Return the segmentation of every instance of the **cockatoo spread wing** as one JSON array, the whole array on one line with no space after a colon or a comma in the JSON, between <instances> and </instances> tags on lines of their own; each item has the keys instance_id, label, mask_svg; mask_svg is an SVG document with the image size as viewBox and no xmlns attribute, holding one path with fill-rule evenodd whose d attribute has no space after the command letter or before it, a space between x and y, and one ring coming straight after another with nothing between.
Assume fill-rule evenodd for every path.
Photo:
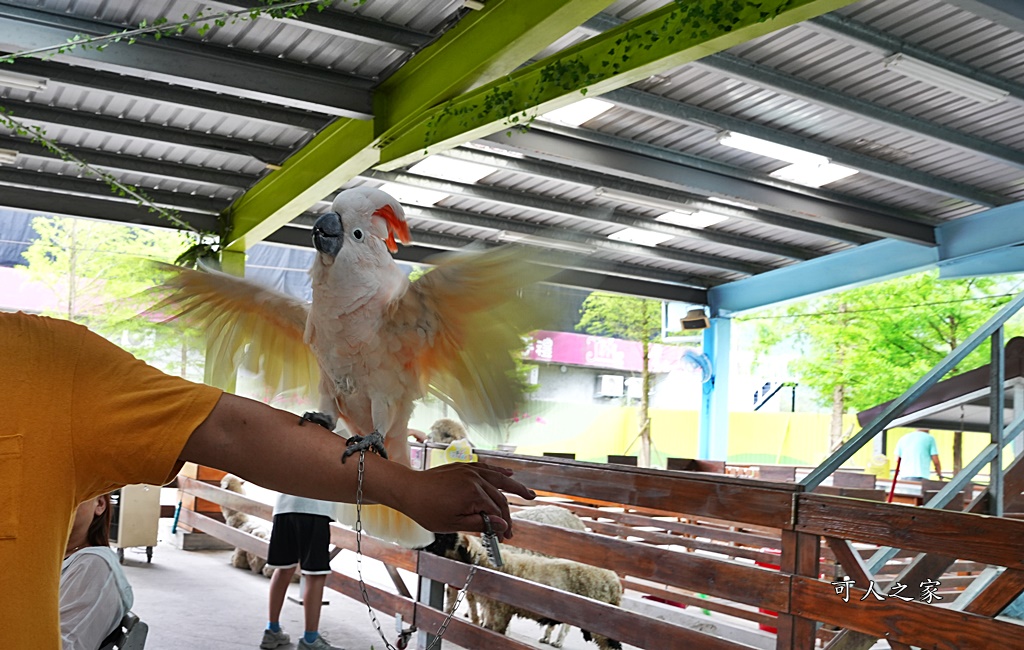
<instances>
[{"instance_id":1,"label":"cockatoo spread wing","mask_svg":"<svg viewBox=\"0 0 1024 650\"><path fill-rule=\"evenodd\" d=\"M179 319L188 325L199 329L206 335L208 347L208 364L212 364L211 384L226 386L240 367L257 374L273 395L288 394L316 402L320 377L320 370L315 356L303 339L309 307L305 302L234 276L212 271L198 271L160 264L160 268L166 272L165 279L154 291L162 300L148 310L150 315L165 320Z\"/></svg>"},{"instance_id":2,"label":"cockatoo spread wing","mask_svg":"<svg viewBox=\"0 0 1024 650\"><path fill-rule=\"evenodd\" d=\"M403 297L392 305L387 321L400 336L419 339L417 362L420 374L429 384L430 391L453 406L467 424L495 427L512 416L522 401L524 387L516 375L515 361L524 347L523 336L537 327L540 311L537 305L521 297L523 288L550 275L551 271L528 260L521 249L504 247L486 250L462 251L430 260L436 266L413 283Z\"/></svg>"}]
</instances>

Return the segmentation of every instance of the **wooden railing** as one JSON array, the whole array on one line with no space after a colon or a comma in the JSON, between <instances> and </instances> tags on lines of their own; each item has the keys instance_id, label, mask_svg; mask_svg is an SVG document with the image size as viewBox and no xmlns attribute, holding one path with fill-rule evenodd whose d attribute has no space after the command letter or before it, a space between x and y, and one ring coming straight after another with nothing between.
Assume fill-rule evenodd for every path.
<instances>
[{"instance_id":1,"label":"wooden railing","mask_svg":"<svg viewBox=\"0 0 1024 650\"><path fill-rule=\"evenodd\" d=\"M487 461L513 470L517 479L580 515L590 532L573 531L517 520L514 545L610 569L619 574L628 593L621 607L615 607L482 568L475 575L469 591L516 605L639 648L765 649L864 648L866 640L887 639L892 647L981 648L1009 647L1022 628L994 617L1024 589L1024 521L804 492L802 486L698 472L668 471L479 452ZM364 538L364 555L435 581L462 587L468 568L460 563ZM436 632L445 615L428 604L421 588L420 600L368 585L369 602L383 616L400 615L423 632ZM880 573L908 585L909 602L890 595L881 601L866 591L874 577L865 567L865 559L876 547L904 548ZM526 648L530 646L454 618L443 638L465 648ZM269 507L209 485L183 478L180 485L185 492L258 517L269 518ZM199 514L182 512L192 526L252 552L265 555L266 543ZM943 601L921 602L919 582L943 578L950 569L971 574L939 593ZM361 599L356 578L335 571L327 585L349 597ZM331 527L334 545L354 550L354 533L339 526ZM692 606L685 610L643 599L645 595ZM777 634L756 630L736 618L777 629ZM844 595L836 592L843 575L854 583ZM514 508L529 507L530 503L511 498ZM1018 485L1011 470L1007 485Z\"/></svg>"}]
</instances>

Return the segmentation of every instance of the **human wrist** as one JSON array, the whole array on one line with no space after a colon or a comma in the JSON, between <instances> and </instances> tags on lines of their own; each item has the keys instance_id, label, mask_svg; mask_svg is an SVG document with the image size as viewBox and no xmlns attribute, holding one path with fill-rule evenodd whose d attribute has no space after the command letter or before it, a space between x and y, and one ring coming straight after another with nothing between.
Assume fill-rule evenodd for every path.
<instances>
[{"instance_id":1,"label":"human wrist","mask_svg":"<svg viewBox=\"0 0 1024 650\"><path fill-rule=\"evenodd\" d=\"M409 490L415 482L414 470L400 463L391 461L371 453L366 455L364 464L363 493L366 502L379 504L401 511ZM354 455L350 460L359 460Z\"/></svg>"}]
</instances>

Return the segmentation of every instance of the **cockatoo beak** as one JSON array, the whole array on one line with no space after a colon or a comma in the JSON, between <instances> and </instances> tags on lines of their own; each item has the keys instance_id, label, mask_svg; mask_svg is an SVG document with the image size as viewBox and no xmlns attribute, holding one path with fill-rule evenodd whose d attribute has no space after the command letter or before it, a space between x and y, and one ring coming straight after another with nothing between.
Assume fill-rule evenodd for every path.
<instances>
[{"instance_id":1,"label":"cockatoo beak","mask_svg":"<svg viewBox=\"0 0 1024 650\"><path fill-rule=\"evenodd\" d=\"M341 249L343 244L341 217L337 212L327 212L320 216L314 224L312 237L314 246L317 251L334 258Z\"/></svg>"}]
</instances>

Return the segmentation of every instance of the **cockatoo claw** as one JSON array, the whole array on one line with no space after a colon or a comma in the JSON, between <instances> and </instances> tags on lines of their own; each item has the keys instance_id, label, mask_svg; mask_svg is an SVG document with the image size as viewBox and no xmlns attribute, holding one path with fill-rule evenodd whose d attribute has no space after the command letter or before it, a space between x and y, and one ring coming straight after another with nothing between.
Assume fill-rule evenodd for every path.
<instances>
[{"instance_id":1,"label":"cockatoo claw","mask_svg":"<svg viewBox=\"0 0 1024 650\"><path fill-rule=\"evenodd\" d=\"M379 432L375 431L365 436L353 435L347 441L347 447L342 456L341 460L343 464L346 458L355 453L368 450L376 453L385 459L389 458L383 443L385 438Z\"/></svg>"},{"instance_id":2,"label":"cockatoo claw","mask_svg":"<svg viewBox=\"0 0 1024 650\"><path fill-rule=\"evenodd\" d=\"M335 424L334 419L328 414L320 412L305 412L298 423L301 425L308 421L312 423L317 424L331 431L333 431Z\"/></svg>"}]
</instances>

